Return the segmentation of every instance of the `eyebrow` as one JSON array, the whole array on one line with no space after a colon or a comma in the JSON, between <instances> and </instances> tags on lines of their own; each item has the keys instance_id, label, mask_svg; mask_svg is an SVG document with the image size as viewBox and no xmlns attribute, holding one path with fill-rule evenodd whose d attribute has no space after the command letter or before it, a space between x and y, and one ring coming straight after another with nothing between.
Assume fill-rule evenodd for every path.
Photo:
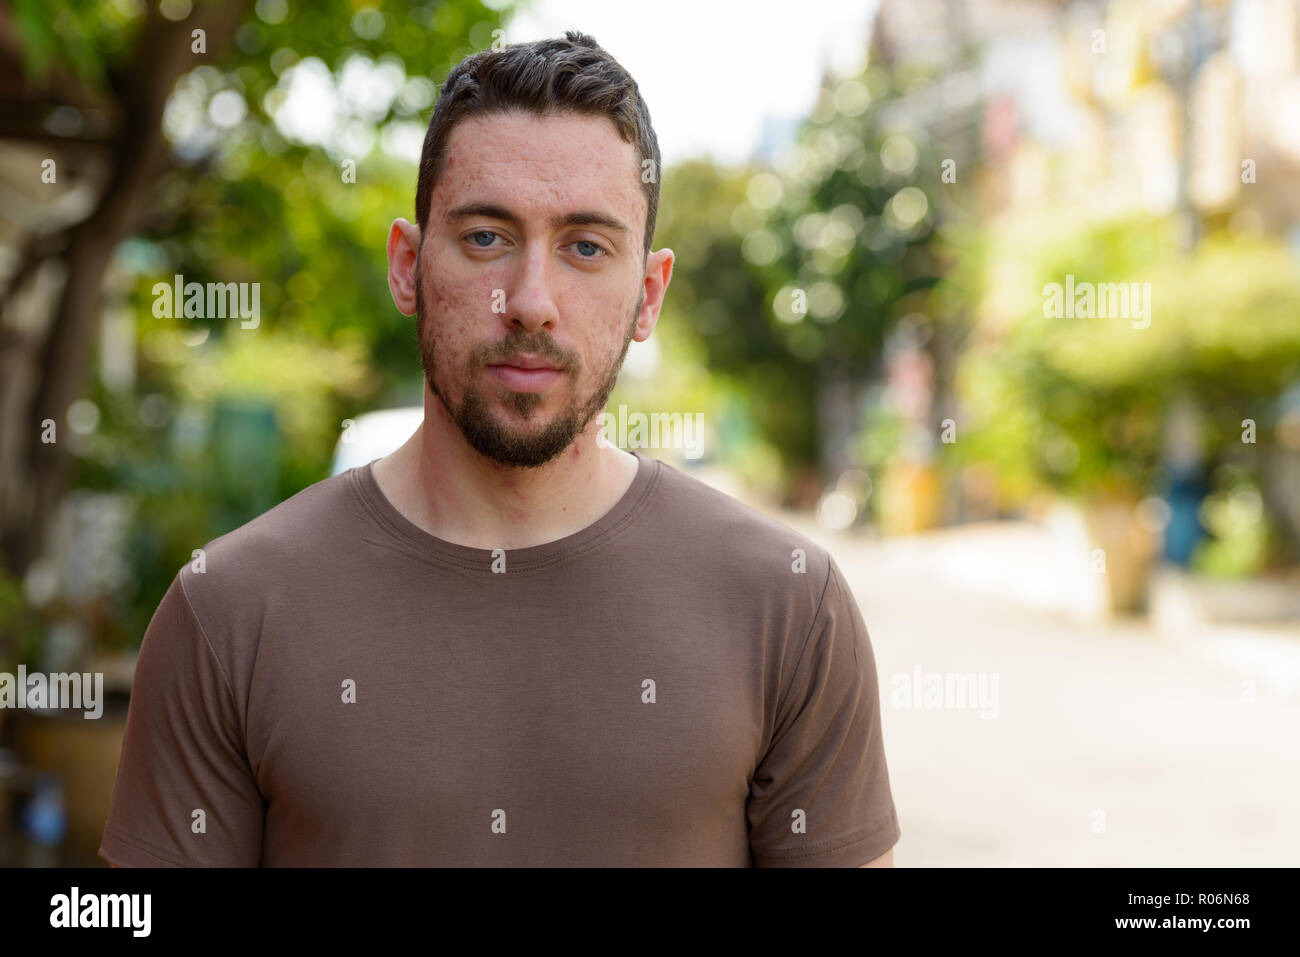
<instances>
[{"instance_id":1,"label":"eyebrow","mask_svg":"<svg viewBox=\"0 0 1300 957\"><path fill-rule=\"evenodd\" d=\"M595 226L607 228L626 235L630 235L630 230L623 222L612 216L601 212L582 210L556 216L551 219L550 224L553 229L559 229L569 226ZM470 203L452 209L448 214L448 219L455 220L477 216L495 219L511 223L517 226L522 224L520 217L505 207L490 203Z\"/></svg>"}]
</instances>

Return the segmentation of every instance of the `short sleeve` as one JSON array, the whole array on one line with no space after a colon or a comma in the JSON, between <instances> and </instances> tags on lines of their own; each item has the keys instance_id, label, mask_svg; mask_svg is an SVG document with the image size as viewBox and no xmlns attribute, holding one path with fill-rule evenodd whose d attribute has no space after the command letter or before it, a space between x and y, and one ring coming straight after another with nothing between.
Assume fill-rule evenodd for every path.
<instances>
[{"instance_id":1,"label":"short sleeve","mask_svg":"<svg viewBox=\"0 0 1300 957\"><path fill-rule=\"evenodd\" d=\"M186 596L182 568L154 613L140 648L110 810L99 850L100 857L120 866L151 867L259 866L265 805L246 757L239 715L228 674L213 649Z\"/></svg>"},{"instance_id":2,"label":"short sleeve","mask_svg":"<svg viewBox=\"0 0 1300 957\"><path fill-rule=\"evenodd\" d=\"M883 742L877 672L868 634L859 610L839 567L829 558L828 578L819 608L787 690L779 706L770 747L753 775L747 808L753 864L758 867L856 867L882 855L897 843L901 833L892 797Z\"/></svg>"}]
</instances>

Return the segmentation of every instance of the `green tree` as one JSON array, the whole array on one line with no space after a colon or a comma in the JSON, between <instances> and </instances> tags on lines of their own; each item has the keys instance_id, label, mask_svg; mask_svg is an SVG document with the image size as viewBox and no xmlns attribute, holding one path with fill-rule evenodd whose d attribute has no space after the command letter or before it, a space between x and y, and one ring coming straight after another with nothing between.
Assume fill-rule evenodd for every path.
<instances>
[{"instance_id":1,"label":"green tree","mask_svg":"<svg viewBox=\"0 0 1300 957\"><path fill-rule=\"evenodd\" d=\"M699 228L685 233L708 238L694 259L682 258L698 330L710 366L740 382L759 433L778 451L787 477L816 472L826 440L819 426L819 404L825 386L838 381L861 381L878 373L884 339L903 315L929 309L928 295L943 271L935 235L938 158L919 130L892 129L884 120L901 91L895 75L871 67L855 78L827 81L811 116L800 130L791 162L780 169L749 168L740 177L719 181L705 176L672 185L685 220Z\"/></svg>"}]
</instances>

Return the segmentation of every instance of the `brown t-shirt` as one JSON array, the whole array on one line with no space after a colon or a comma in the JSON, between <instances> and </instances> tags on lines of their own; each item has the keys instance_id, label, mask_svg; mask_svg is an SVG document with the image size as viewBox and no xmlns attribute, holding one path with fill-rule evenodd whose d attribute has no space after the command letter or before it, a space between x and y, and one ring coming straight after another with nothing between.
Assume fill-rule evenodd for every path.
<instances>
[{"instance_id":1,"label":"brown t-shirt","mask_svg":"<svg viewBox=\"0 0 1300 957\"><path fill-rule=\"evenodd\" d=\"M143 638L101 857L125 866L854 866L884 854L900 837L884 754L876 667L866 628L840 569L822 547L665 463L638 454L639 468L631 487L609 512L578 533L539 546L495 552L441 541L411 523L386 499L367 465L321 481L208 546L173 581Z\"/></svg>"}]
</instances>

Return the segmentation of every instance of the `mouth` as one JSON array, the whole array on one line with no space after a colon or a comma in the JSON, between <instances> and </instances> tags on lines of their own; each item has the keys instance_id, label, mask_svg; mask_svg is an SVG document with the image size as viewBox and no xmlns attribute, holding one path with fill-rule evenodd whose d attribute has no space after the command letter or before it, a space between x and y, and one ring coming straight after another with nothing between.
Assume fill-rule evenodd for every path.
<instances>
[{"instance_id":1,"label":"mouth","mask_svg":"<svg viewBox=\"0 0 1300 957\"><path fill-rule=\"evenodd\" d=\"M562 378L563 371L546 360L534 356L518 355L487 365L486 370L501 384L514 391L521 392L540 392L552 386Z\"/></svg>"}]
</instances>

